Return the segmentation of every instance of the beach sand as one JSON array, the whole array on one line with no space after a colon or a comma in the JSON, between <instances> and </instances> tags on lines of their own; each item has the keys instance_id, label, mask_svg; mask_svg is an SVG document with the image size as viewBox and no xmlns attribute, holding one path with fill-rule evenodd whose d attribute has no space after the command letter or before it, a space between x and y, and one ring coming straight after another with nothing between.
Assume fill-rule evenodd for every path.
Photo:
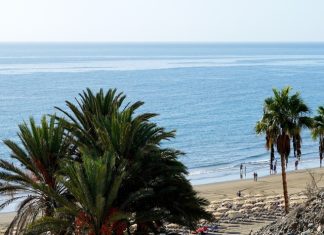
<instances>
[{"instance_id":1,"label":"beach sand","mask_svg":"<svg viewBox=\"0 0 324 235\"><path fill-rule=\"evenodd\" d=\"M210 184L194 186L195 190L197 191L204 197L210 201L227 199L236 197L237 191L245 189L241 194L249 194L253 195L259 194L263 194L267 196L273 195L282 194L283 190L282 183L282 179L281 172L277 174L259 178L257 182L254 182L253 179L232 181ZM295 194L305 190L306 184L310 182L311 178L308 172L314 173L314 174L318 180L321 174L323 178L318 184L319 187L324 187L324 172L324 168L313 168L315 169L304 170L300 170L287 173L288 191L289 194Z\"/></svg>"},{"instance_id":2,"label":"beach sand","mask_svg":"<svg viewBox=\"0 0 324 235\"><path fill-rule=\"evenodd\" d=\"M0 213L0 234L4 234L5 231L7 227L10 223L14 217L16 213L14 212L8 212L4 213Z\"/></svg>"},{"instance_id":3,"label":"beach sand","mask_svg":"<svg viewBox=\"0 0 324 235\"><path fill-rule=\"evenodd\" d=\"M257 195L261 195L265 198L278 195L282 196L283 192L281 172L277 174L259 178L257 182L253 181L253 179L232 181L226 182L202 185L194 186L195 190L198 191L201 196L207 198L211 203L216 203L228 200L235 200L237 197L236 193L240 190L242 190L242 196L245 197L252 198ZM296 198L298 195L305 194L307 184L311 183L311 178L310 173L312 173L316 181L319 188L324 187L324 168L314 168L316 169L300 170L287 173L288 191L290 198ZM244 224L236 223L222 224L226 229L218 234L249 234L251 230L255 231L275 220L276 219L268 220L255 220L252 222ZM292 200L290 204L294 204Z\"/></svg>"},{"instance_id":4,"label":"beach sand","mask_svg":"<svg viewBox=\"0 0 324 235\"><path fill-rule=\"evenodd\" d=\"M253 195L261 195L265 198L271 196L278 195L282 195L282 181L281 174L273 175L259 178L257 182L254 182L253 179L232 181L226 182L194 186L195 190L197 190L201 196L207 199L213 203L221 202L228 199L235 200L237 191L242 189L242 198L246 197L253 198ZM288 191L290 197L305 192L306 186L311 180L309 172L313 173L316 180L319 180L318 187L324 187L324 168L315 168L317 169L305 170L301 170L287 173ZM225 228L216 234L249 234L251 230L255 231L274 220L253 220L248 223L234 223L220 224ZM0 213L0 234L3 234L3 231L13 218L15 214L13 211L8 213ZM319 179L323 176L323 180Z\"/></svg>"}]
</instances>

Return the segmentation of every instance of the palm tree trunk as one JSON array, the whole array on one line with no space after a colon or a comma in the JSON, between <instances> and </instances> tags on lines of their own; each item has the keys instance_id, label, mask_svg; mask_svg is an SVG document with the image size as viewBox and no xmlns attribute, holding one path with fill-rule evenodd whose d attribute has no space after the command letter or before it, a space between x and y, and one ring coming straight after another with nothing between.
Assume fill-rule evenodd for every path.
<instances>
[{"instance_id":1,"label":"palm tree trunk","mask_svg":"<svg viewBox=\"0 0 324 235\"><path fill-rule=\"evenodd\" d=\"M322 167L322 163L323 157L324 145L323 147L324 143L324 137L323 139L322 135L320 135L319 140L319 149L320 163L320 167Z\"/></svg>"},{"instance_id":2,"label":"palm tree trunk","mask_svg":"<svg viewBox=\"0 0 324 235\"><path fill-rule=\"evenodd\" d=\"M270 168L270 175L273 170L274 153L274 146L275 145L271 144L270 157L270 165L271 163Z\"/></svg>"},{"instance_id":3,"label":"palm tree trunk","mask_svg":"<svg viewBox=\"0 0 324 235\"><path fill-rule=\"evenodd\" d=\"M282 174L282 178L283 190L285 206L285 213L288 214L289 210L289 202L287 186L286 173L286 163L285 159L286 159L284 154L281 154L281 160Z\"/></svg>"},{"instance_id":4,"label":"palm tree trunk","mask_svg":"<svg viewBox=\"0 0 324 235\"><path fill-rule=\"evenodd\" d=\"M50 198L46 198L46 205L47 203L45 210L45 216L50 217L52 217L54 213L54 211L52 205L53 202L52 201Z\"/></svg>"},{"instance_id":5,"label":"palm tree trunk","mask_svg":"<svg viewBox=\"0 0 324 235\"><path fill-rule=\"evenodd\" d=\"M296 139L296 151L298 160L300 160L301 154L301 138L299 134Z\"/></svg>"},{"instance_id":6,"label":"palm tree trunk","mask_svg":"<svg viewBox=\"0 0 324 235\"><path fill-rule=\"evenodd\" d=\"M294 157L296 158L297 157L296 154L297 146L295 134L292 139L293 143Z\"/></svg>"}]
</instances>

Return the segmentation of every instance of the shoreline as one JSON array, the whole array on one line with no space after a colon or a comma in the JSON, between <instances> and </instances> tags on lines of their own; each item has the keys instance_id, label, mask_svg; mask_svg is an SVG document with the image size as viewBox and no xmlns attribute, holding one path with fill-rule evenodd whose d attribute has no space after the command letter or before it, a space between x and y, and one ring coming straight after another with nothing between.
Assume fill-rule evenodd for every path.
<instances>
[{"instance_id":1,"label":"shoreline","mask_svg":"<svg viewBox=\"0 0 324 235\"><path fill-rule=\"evenodd\" d=\"M258 177L258 181L254 183L253 179L232 180L230 181L210 183L198 185L193 186L196 191L202 196L210 201L216 200L220 200L228 198L235 197L238 190L243 190L242 195L251 194L263 194L267 196L275 194L282 194L283 189L282 184L281 172L276 174L266 176ZM324 171L324 167L320 168L303 169L295 171L291 171L287 172L288 194L294 194L299 193L305 191L306 185L311 180L309 172L315 175L315 178L319 180L322 175L323 179L318 183L318 187L324 187Z\"/></svg>"},{"instance_id":2,"label":"shoreline","mask_svg":"<svg viewBox=\"0 0 324 235\"><path fill-rule=\"evenodd\" d=\"M210 167L198 168L194 170L189 170L189 174L188 178L193 186L196 186L209 184L229 182L239 180L241 180L240 175L240 171L239 167L240 163L238 163L236 167L231 167L220 169L214 167ZM257 172L259 177L266 177L270 175L269 164L270 164L269 160L261 160L263 161L252 162L242 162L244 170L245 165L247 167L246 178L244 173L242 180L253 179L253 172ZM320 168L319 163L319 157L309 157L301 159L298 166L298 170L311 170L315 169ZM294 164L295 160L294 156L289 159L288 167L286 169L286 173L295 172L295 166ZM277 174L281 174L281 166L278 158ZM198 169L200 173L194 172Z\"/></svg>"}]
</instances>

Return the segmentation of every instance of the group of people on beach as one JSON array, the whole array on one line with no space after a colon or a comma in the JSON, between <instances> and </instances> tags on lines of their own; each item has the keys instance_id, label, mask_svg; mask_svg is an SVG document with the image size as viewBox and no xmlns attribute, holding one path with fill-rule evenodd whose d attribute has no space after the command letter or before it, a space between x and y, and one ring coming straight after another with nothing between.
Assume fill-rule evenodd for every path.
<instances>
[{"instance_id":1,"label":"group of people on beach","mask_svg":"<svg viewBox=\"0 0 324 235\"><path fill-rule=\"evenodd\" d=\"M276 159L272 162L270 162L270 174L277 174L277 159ZM300 158L296 158L295 163L295 170L298 170L298 166L299 164Z\"/></svg>"},{"instance_id":2,"label":"group of people on beach","mask_svg":"<svg viewBox=\"0 0 324 235\"><path fill-rule=\"evenodd\" d=\"M253 173L254 179L254 181L257 181L258 177L258 176L257 172L255 172Z\"/></svg>"},{"instance_id":3,"label":"group of people on beach","mask_svg":"<svg viewBox=\"0 0 324 235\"><path fill-rule=\"evenodd\" d=\"M246 167L245 165L244 167L242 162L240 165L240 179L243 179L243 173L246 179ZM256 173L258 172L255 172L253 173L254 181L257 181L258 174Z\"/></svg>"},{"instance_id":4,"label":"group of people on beach","mask_svg":"<svg viewBox=\"0 0 324 235\"><path fill-rule=\"evenodd\" d=\"M277 159L273 160L275 161L270 162L270 174L277 174Z\"/></svg>"}]
</instances>

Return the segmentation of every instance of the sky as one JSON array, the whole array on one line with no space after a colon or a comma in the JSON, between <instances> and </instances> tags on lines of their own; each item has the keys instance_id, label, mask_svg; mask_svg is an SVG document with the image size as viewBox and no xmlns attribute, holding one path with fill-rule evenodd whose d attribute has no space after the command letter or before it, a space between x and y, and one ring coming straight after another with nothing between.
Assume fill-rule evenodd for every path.
<instances>
[{"instance_id":1,"label":"sky","mask_svg":"<svg viewBox=\"0 0 324 235\"><path fill-rule=\"evenodd\" d=\"M324 0L0 0L0 42L303 42L324 41Z\"/></svg>"}]
</instances>

